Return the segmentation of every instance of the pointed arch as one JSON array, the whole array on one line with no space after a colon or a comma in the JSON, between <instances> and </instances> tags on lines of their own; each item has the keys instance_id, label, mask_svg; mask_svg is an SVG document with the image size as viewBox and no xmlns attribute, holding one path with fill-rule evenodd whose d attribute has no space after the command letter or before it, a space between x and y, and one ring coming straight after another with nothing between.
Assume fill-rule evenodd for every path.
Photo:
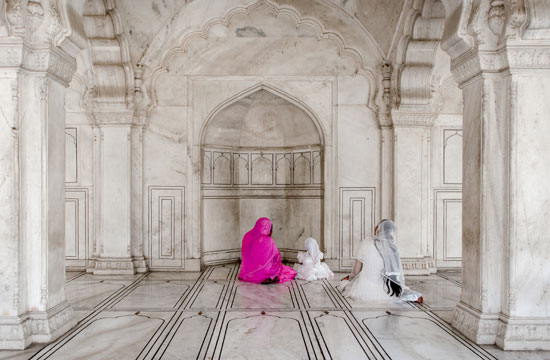
<instances>
[{"instance_id":1,"label":"pointed arch","mask_svg":"<svg viewBox=\"0 0 550 360\"><path fill-rule=\"evenodd\" d=\"M231 105L244 98L257 92L257 91L264 90L287 101L306 113L310 117L318 131L321 146L324 146L327 136L327 131L317 115L309 106L299 99L272 85L264 82L261 82L246 89L232 96L216 106L212 109L201 126L199 134L199 140L200 144L204 143L207 128L216 115Z\"/></svg>"}]
</instances>

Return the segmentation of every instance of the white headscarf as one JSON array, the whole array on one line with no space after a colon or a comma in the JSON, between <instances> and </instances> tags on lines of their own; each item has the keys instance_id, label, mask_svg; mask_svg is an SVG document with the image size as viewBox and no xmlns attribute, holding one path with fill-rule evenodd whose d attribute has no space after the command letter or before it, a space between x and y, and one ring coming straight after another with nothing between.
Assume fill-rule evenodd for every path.
<instances>
[{"instance_id":1,"label":"white headscarf","mask_svg":"<svg viewBox=\"0 0 550 360\"><path fill-rule=\"evenodd\" d=\"M405 284L404 278L404 274L399 254L399 250L396 243L396 226L391 220L385 219L379 223L374 239L374 243L383 260L384 265L383 274L384 279L388 279L393 282L398 284L402 287L402 292L399 298L400 301L416 301L422 296L421 294L408 288Z\"/></svg>"},{"instance_id":2,"label":"white headscarf","mask_svg":"<svg viewBox=\"0 0 550 360\"><path fill-rule=\"evenodd\" d=\"M396 227L392 220L383 219L379 224L374 239L374 243L383 260L384 265L383 276L398 284L403 287L405 286L403 270L396 241Z\"/></svg>"},{"instance_id":3,"label":"white headscarf","mask_svg":"<svg viewBox=\"0 0 550 360\"><path fill-rule=\"evenodd\" d=\"M310 237L309 237L304 241L304 246L307 252L311 257L312 259L314 264L320 261L323 257L323 253L320 251L319 246L317 242L314 238Z\"/></svg>"}]
</instances>

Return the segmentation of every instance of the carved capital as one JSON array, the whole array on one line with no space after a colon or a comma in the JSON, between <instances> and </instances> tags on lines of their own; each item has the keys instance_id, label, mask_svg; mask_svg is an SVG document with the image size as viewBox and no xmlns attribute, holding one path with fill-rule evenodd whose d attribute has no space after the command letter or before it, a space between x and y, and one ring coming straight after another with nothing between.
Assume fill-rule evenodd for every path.
<instances>
[{"instance_id":1,"label":"carved capital","mask_svg":"<svg viewBox=\"0 0 550 360\"><path fill-rule=\"evenodd\" d=\"M437 116L437 114L427 111L423 112L416 108L410 108L401 106L400 109L392 111L392 118L394 126L432 126Z\"/></svg>"},{"instance_id":2,"label":"carved capital","mask_svg":"<svg viewBox=\"0 0 550 360\"><path fill-rule=\"evenodd\" d=\"M508 63L505 50L501 49L496 51L471 51L456 59L453 59L451 63L451 69L454 77L458 84L462 84L483 72L500 72L508 67Z\"/></svg>"},{"instance_id":3,"label":"carved capital","mask_svg":"<svg viewBox=\"0 0 550 360\"><path fill-rule=\"evenodd\" d=\"M31 46L26 43L20 38L12 38L0 43L0 67L20 67L27 70L35 72L43 72L51 75L67 86L70 82L76 69L76 61L62 50L49 45Z\"/></svg>"}]
</instances>

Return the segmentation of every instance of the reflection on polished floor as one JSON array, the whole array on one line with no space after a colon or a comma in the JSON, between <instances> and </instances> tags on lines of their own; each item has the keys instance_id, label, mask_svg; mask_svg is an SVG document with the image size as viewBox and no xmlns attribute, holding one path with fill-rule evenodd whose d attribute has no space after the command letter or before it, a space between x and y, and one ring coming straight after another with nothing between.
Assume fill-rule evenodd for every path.
<instances>
[{"instance_id":1,"label":"reflection on polished floor","mask_svg":"<svg viewBox=\"0 0 550 360\"><path fill-rule=\"evenodd\" d=\"M443 272L436 275L408 277L407 282L410 287L423 293L425 303L396 305L387 308L379 305L350 301L342 297L336 287L338 280L309 282L298 281L277 285L258 285L238 282L238 264L208 267L203 273L153 273L131 276L93 276L89 274L68 272L66 278L66 293L79 320L78 325L63 337L48 345L34 345L25 351L0 351L0 359L231 359L536 359L550 359L550 352L503 352L494 347L481 347L463 338L449 325L455 304L460 296L461 276L459 272ZM337 280L345 274L336 274Z\"/></svg>"}]
</instances>

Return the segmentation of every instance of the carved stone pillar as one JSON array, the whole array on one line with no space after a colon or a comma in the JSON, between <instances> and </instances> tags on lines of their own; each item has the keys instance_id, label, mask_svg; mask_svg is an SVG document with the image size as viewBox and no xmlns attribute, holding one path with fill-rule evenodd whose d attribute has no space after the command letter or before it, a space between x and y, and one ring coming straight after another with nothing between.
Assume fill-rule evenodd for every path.
<instances>
[{"instance_id":1,"label":"carved stone pillar","mask_svg":"<svg viewBox=\"0 0 550 360\"><path fill-rule=\"evenodd\" d=\"M550 129L548 120L550 89L550 39L548 32L550 12L546 4L533 1L527 9L523 1L509 2L486 0L470 8L466 6L458 7L449 22L457 25L455 31L449 31L443 45L452 58L452 72L463 90L464 106L463 147L463 292L454 314L453 325L468 337L480 344L496 344L506 350L525 350L550 349L550 304L548 255L550 251L546 228L550 218L550 191L546 179L550 173L548 136Z\"/></svg>"},{"instance_id":2,"label":"carved stone pillar","mask_svg":"<svg viewBox=\"0 0 550 360\"><path fill-rule=\"evenodd\" d=\"M76 324L72 309L66 300L64 291L65 227L65 144L65 112L64 108L65 90L76 68L75 60L65 52L48 44L30 45L20 37L5 37L0 39L0 209L0 285L0 349L23 349L32 342L48 342L54 340Z\"/></svg>"},{"instance_id":3,"label":"carved stone pillar","mask_svg":"<svg viewBox=\"0 0 550 360\"><path fill-rule=\"evenodd\" d=\"M393 185L394 189L393 202L394 221L398 224L398 242L404 270L406 274L429 274L436 271L429 231L430 171L430 133L434 115L428 114L420 114L401 109L392 112L394 137L393 142L393 162L394 170Z\"/></svg>"},{"instance_id":4,"label":"carved stone pillar","mask_svg":"<svg viewBox=\"0 0 550 360\"><path fill-rule=\"evenodd\" d=\"M501 58L492 54L481 54L477 52L471 52L453 62L453 72L463 91L464 106L463 119L463 188L462 244L463 288L461 299L456 308L453 321L453 325L469 338L480 344L494 344L499 317L501 298L501 280L503 268L503 246L505 242L505 209L507 205L507 168L508 126L504 103L507 97L507 83L498 71L502 67Z\"/></svg>"},{"instance_id":5,"label":"carved stone pillar","mask_svg":"<svg viewBox=\"0 0 550 360\"><path fill-rule=\"evenodd\" d=\"M141 218L142 200L142 128L133 124L134 111L128 110L111 113L93 113L98 124L97 135L95 185L98 200L97 211L99 218L96 243L96 251L98 255L94 262L93 274L133 274L137 272L146 272L147 268L143 255L142 226Z\"/></svg>"}]
</instances>

